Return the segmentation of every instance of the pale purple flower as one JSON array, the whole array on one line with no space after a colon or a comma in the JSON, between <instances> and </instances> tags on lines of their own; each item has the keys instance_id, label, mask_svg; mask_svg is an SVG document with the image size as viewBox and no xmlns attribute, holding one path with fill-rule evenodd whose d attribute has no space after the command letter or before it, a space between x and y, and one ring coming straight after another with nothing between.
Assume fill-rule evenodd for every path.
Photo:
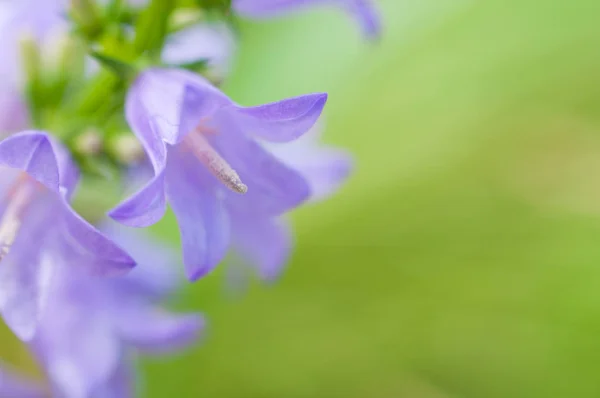
<instances>
[{"instance_id":1,"label":"pale purple flower","mask_svg":"<svg viewBox=\"0 0 600 398\"><path fill-rule=\"evenodd\" d=\"M59 257L70 264L73 270L80 269L98 275L121 274L130 270L135 264L129 255L104 235L84 220L70 207L69 202L79 177L78 172L65 149L44 132L29 131L16 134L0 142L0 311L5 321L20 339L29 340L33 337L40 313L48 300L48 287L54 271L51 259Z\"/></svg>"},{"instance_id":2,"label":"pale purple flower","mask_svg":"<svg viewBox=\"0 0 600 398\"><path fill-rule=\"evenodd\" d=\"M168 65L180 65L192 63L201 60L205 60L210 74L221 81L229 72L231 68L233 56L237 47L237 41L233 31L226 23L220 22L203 22L174 33L169 36L161 55L162 61Z\"/></svg>"},{"instance_id":3,"label":"pale purple flower","mask_svg":"<svg viewBox=\"0 0 600 398\"><path fill-rule=\"evenodd\" d=\"M232 8L240 15L249 18L259 19L274 17L289 13L313 6L335 6L340 7L354 17L357 21L366 37L373 39L377 38L380 34L381 28L381 22L373 0L232 0Z\"/></svg>"},{"instance_id":4,"label":"pale purple flower","mask_svg":"<svg viewBox=\"0 0 600 398\"><path fill-rule=\"evenodd\" d=\"M126 225L141 227L155 223L163 216L168 199L178 220L182 239L184 261L188 278L195 280L208 272L223 258L232 241L232 234L239 223L259 221L258 227L272 229L272 220L304 202L310 195L310 185L299 172L287 166L259 144L258 139L279 142L293 141L311 128L320 115L328 96L322 93L306 95L256 107L244 107L237 105L203 78L187 71L171 69L150 69L140 74L128 93L126 104L126 115L131 128L142 142L153 165L155 176L144 188L111 212L111 217Z\"/></svg>"},{"instance_id":5,"label":"pale purple flower","mask_svg":"<svg viewBox=\"0 0 600 398\"><path fill-rule=\"evenodd\" d=\"M0 8L0 51L2 55L2 62L0 66L1 88L9 84L17 91L23 83L23 66L21 56L21 41L25 38L44 44L41 48L44 59L51 58L51 52L57 50L55 44L68 33L69 26L66 14L66 0L7 0Z\"/></svg>"},{"instance_id":6,"label":"pale purple flower","mask_svg":"<svg viewBox=\"0 0 600 398\"><path fill-rule=\"evenodd\" d=\"M119 278L97 278L81 272L73 272L72 266L59 257L52 259L56 272L51 284L47 304L41 316L38 331L29 345L46 376L53 398L123 398L135 396L135 373L132 365L136 356L141 353L160 354L187 347L196 341L203 326L203 318L197 314L173 314L161 308L161 304L179 285L179 280L172 268L173 257L168 249L144 235L131 233L120 228L110 228L107 233L132 253L140 265L126 276ZM5 373L5 384L0 378L0 396L8 395L12 397L46 397L49 395L20 395L13 391L42 390L38 384L20 379Z\"/></svg>"}]
</instances>

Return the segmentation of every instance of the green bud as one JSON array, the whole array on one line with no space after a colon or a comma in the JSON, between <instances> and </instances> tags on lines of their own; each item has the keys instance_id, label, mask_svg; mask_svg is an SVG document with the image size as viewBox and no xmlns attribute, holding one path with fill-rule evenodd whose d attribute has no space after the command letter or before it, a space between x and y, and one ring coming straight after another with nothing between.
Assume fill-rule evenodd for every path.
<instances>
[{"instance_id":1,"label":"green bud","mask_svg":"<svg viewBox=\"0 0 600 398\"><path fill-rule=\"evenodd\" d=\"M111 155L119 162L124 165L132 165L138 163L144 159L145 152L140 142L134 135L129 132L118 134L111 138L108 145L108 149Z\"/></svg>"},{"instance_id":2,"label":"green bud","mask_svg":"<svg viewBox=\"0 0 600 398\"><path fill-rule=\"evenodd\" d=\"M26 97L28 102L30 115L35 126L39 126L40 122L40 114L42 109L43 91L40 48L34 36L26 33L21 37L20 41L21 57L26 79L25 88Z\"/></svg>"},{"instance_id":3,"label":"green bud","mask_svg":"<svg viewBox=\"0 0 600 398\"><path fill-rule=\"evenodd\" d=\"M124 61L98 52L93 51L89 54L103 66L124 80L128 80L134 77L138 73L135 66Z\"/></svg>"},{"instance_id":4,"label":"green bud","mask_svg":"<svg viewBox=\"0 0 600 398\"><path fill-rule=\"evenodd\" d=\"M197 2L201 8L208 10L217 10L223 12L228 12L231 8L231 0L197 0Z\"/></svg>"},{"instance_id":5,"label":"green bud","mask_svg":"<svg viewBox=\"0 0 600 398\"><path fill-rule=\"evenodd\" d=\"M92 39L96 37L101 33L103 24L100 12L94 0L71 0L70 14L72 18L78 26L79 30L89 39Z\"/></svg>"},{"instance_id":6,"label":"green bud","mask_svg":"<svg viewBox=\"0 0 600 398\"><path fill-rule=\"evenodd\" d=\"M73 144L73 149L75 152L84 156L94 156L100 154L102 150L103 146L102 137L102 133L98 130L94 128L90 128L75 138Z\"/></svg>"}]
</instances>

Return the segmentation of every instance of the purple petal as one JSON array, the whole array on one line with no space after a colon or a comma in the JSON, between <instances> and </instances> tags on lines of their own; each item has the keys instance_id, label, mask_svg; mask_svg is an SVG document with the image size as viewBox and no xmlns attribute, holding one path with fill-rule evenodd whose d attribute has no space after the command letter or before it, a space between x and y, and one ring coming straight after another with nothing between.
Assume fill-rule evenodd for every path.
<instances>
[{"instance_id":1,"label":"purple petal","mask_svg":"<svg viewBox=\"0 0 600 398\"><path fill-rule=\"evenodd\" d=\"M46 393L40 385L32 380L25 379L5 369L0 369L0 396L10 398L42 398L46 397Z\"/></svg>"},{"instance_id":2,"label":"purple petal","mask_svg":"<svg viewBox=\"0 0 600 398\"><path fill-rule=\"evenodd\" d=\"M374 5L372 0L343 0L343 5L351 15L353 15L358 22L365 36L369 39L374 40L378 38L381 34L382 27L381 26L381 19L377 9Z\"/></svg>"},{"instance_id":3,"label":"purple petal","mask_svg":"<svg viewBox=\"0 0 600 398\"><path fill-rule=\"evenodd\" d=\"M128 359L122 358L117 368L107 382L95 389L93 393L94 398L134 398L136 395L135 390L135 376L132 368L133 366Z\"/></svg>"},{"instance_id":4,"label":"purple petal","mask_svg":"<svg viewBox=\"0 0 600 398\"><path fill-rule=\"evenodd\" d=\"M174 250L151 236L145 231L137 229L129 229L114 223L105 222L101 225L101 230L121 245L131 254L138 264L126 277L114 281L120 288L138 292L145 295L149 295L153 298L160 298L171 292L178 286L179 279L176 266L179 261Z\"/></svg>"},{"instance_id":5,"label":"purple petal","mask_svg":"<svg viewBox=\"0 0 600 398\"><path fill-rule=\"evenodd\" d=\"M117 321L117 328L120 335L127 343L147 352L162 353L184 348L195 342L204 326L204 319L198 314L173 315L167 312L139 306L135 307L129 306L126 311L122 312Z\"/></svg>"},{"instance_id":6,"label":"purple petal","mask_svg":"<svg viewBox=\"0 0 600 398\"><path fill-rule=\"evenodd\" d=\"M209 175L200 163L183 152L174 150L170 154L167 183L167 196L178 221L183 249L183 256L187 277L193 281L211 271L225 256L229 243L229 223L228 216L221 200L218 196L216 183L211 181L213 177Z\"/></svg>"},{"instance_id":7,"label":"purple petal","mask_svg":"<svg viewBox=\"0 0 600 398\"><path fill-rule=\"evenodd\" d=\"M0 142L0 164L26 172L49 189L55 192L60 192L59 182L60 183L59 169L55 153L50 138L46 133L37 131L28 131L13 135Z\"/></svg>"},{"instance_id":8,"label":"purple petal","mask_svg":"<svg viewBox=\"0 0 600 398\"><path fill-rule=\"evenodd\" d=\"M279 275L289 256L292 245L290 230L286 224L280 220L271 220L244 215L232 215L233 222L232 231L235 248L238 253L243 259L256 268L261 278L270 281L274 279Z\"/></svg>"},{"instance_id":9,"label":"purple petal","mask_svg":"<svg viewBox=\"0 0 600 398\"><path fill-rule=\"evenodd\" d=\"M123 224L136 227L145 227L153 224L160 220L166 211L166 202L164 184L164 173L167 155L166 146L158 134L156 125L142 102L139 91L144 84L138 80L128 94L125 111L127 120L130 126L143 145L154 170L154 176L142 189L109 212L110 217Z\"/></svg>"},{"instance_id":10,"label":"purple petal","mask_svg":"<svg viewBox=\"0 0 600 398\"><path fill-rule=\"evenodd\" d=\"M205 79L197 74L188 71L177 69L161 69L155 68L147 70L140 74L128 95L128 102L135 100L139 105L139 115L149 124L153 126L155 136L150 137L153 142L156 136L172 145L178 143L202 118L210 116L217 110L232 103L227 97ZM181 126L182 112L195 115L192 125ZM147 133L137 127L137 123L133 123L127 118L134 132L143 141Z\"/></svg>"},{"instance_id":11,"label":"purple petal","mask_svg":"<svg viewBox=\"0 0 600 398\"><path fill-rule=\"evenodd\" d=\"M347 179L351 173L353 168L353 161L352 156L345 151L326 147L322 148L312 143L308 143L294 142L294 143L282 145L272 145L268 146L271 152L282 161L301 173L306 179L310 186L311 192L311 201L317 201L325 199L334 193Z\"/></svg>"},{"instance_id":12,"label":"purple petal","mask_svg":"<svg viewBox=\"0 0 600 398\"><path fill-rule=\"evenodd\" d=\"M60 246L56 241L57 236L49 232L48 225L56 219L48 215L47 208L52 207L57 201L51 197L43 197L29 207L26 217L8 253L2 260L0 270L0 311L6 323L21 340L28 341L32 339L36 331L41 313L45 305L53 268L53 259L60 254Z\"/></svg>"},{"instance_id":13,"label":"purple petal","mask_svg":"<svg viewBox=\"0 0 600 398\"><path fill-rule=\"evenodd\" d=\"M236 110L236 114L243 129L250 134L262 139L275 142L286 142L291 141L299 137L305 133L313 126L320 116L327 100L327 93L317 93L297 97L259 106L245 108L241 107Z\"/></svg>"},{"instance_id":14,"label":"purple petal","mask_svg":"<svg viewBox=\"0 0 600 398\"><path fill-rule=\"evenodd\" d=\"M86 312L94 309L83 306L78 309L61 307L52 315L57 318L53 324L54 328L50 331L44 331L44 340L37 343L44 347L43 360L49 376L55 387L61 393L57 396L74 397L81 397L88 396L107 381L113 374L119 363L120 353L119 343L109 328L110 324L97 313L93 316L89 316ZM78 316L79 320L73 318ZM57 324L62 321L62 325Z\"/></svg>"},{"instance_id":15,"label":"purple petal","mask_svg":"<svg viewBox=\"0 0 600 398\"><path fill-rule=\"evenodd\" d=\"M133 227L147 227L159 221L163 216L166 210L166 202L164 184L164 171L159 172L145 187L110 211L108 215L119 223Z\"/></svg>"},{"instance_id":16,"label":"purple petal","mask_svg":"<svg viewBox=\"0 0 600 398\"><path fill-rule=\"evenodd\" d=\"M127 272L135 266L135 261L120 247L73 211L71 207L63 200L62 202L63 210L65 239L70 243L69 247L72 251L71 255L80 255L82 266L86 267L91 272L98 275L119 275Z\"/></svg>"},{"instance_id":17,"label":"purple petal","mask_svg":"<svg viewBox=\"0 0 600 398\"><path fill-rule=\"evenodd\" d=\"M209 137L212 144L225 160L226 158L233 169L237 171L241 179L248 187L248 193L241 195L231 192L226 192L227 201L230 206L242 212L257 213L272 215L279 215L301 204L310 196L310 189L306 181L301 174L284 164L255 141L250 139L229 120L224 119L220 121L219 134Z\"/></svg>"},{"instance_id":18,"label":"purple petal","mask_svg":"<svg viewBox=\"0 0 600 398\"><path fill-rule=\"evenodd\" d=\"M233 7L237 13L245 17L258 19L275 17L307 8L311 6L328 5L338 6L343 8L350 12L358 21L365 35L369 38L377 38L381 31L380 20L372 0L233 0Z\"/></svg>"}]
</instances>

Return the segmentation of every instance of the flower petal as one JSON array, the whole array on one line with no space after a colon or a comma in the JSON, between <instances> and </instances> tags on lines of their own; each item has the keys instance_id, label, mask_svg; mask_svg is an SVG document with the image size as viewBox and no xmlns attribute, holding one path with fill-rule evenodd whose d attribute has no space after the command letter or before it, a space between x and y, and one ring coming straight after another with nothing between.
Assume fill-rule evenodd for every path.
<instances>
[{"instance_id":1,"label":"flower petal","mask_svg":"<svg viewBox=\"0 0 600 398\"><path fill-rule=\"evenodd\" d=\"M260 277L265 280L272 281L279 275L289 256L292 245L291 233L286 223L281 220L267 219L241 215L234 215L233 218L232 234L236 252L241 255L242 259L249 262L257 270Z\"/></svg>"},{"instance_id":2,"label":"flower petal","mask_svg":"<svg viewBox=\"0 0 600 398\"><path fill-rule=\"evenodd\" d=\"M50 138L45 132L35 131L26 131L14 135L7 138L0 142L0 164L26 172L49 189L55 192L60 192L60 182L59 169L55 153Z\"/></svg>"},{"instance_id":3,"label":"flower petal","mask_svg":"<svg viewBox=\"0 0 600 398\"><path fill-rule=\"evenodd\" d=\"M117 367L109 379L104 384L97 387L93 393L94 398L132 398L136 396L135 390L135 376L132 367L131 360L122 357Z\"/></svg>"},{"instance_id":4,"label":"flower petal","mask_svg":"<svg viewBox=\"0 0 600 398\"><path fill-rule=\"evenodd\" d=\"M157 353L168 352L186 347L195 342L204 326L204 319L198 314L171 314L167 312L139 306L127 306L127 311L123 311L117 320L117 329L124 341L136 347L147 352Z\"/></svg>"},{"instance_id":5,"label":"flower petal","mask_svg":"<svg viewBox=\"0 0 600 398\"><path fill-rule=\"evenodd\" d=\"M46 394L43 388L39 384L34 381L23 378L4 368L0 369L0 397L27 398L44 398Z\"/></svg>"},{"instance_id":6,"label":"flower petal","mask_svg":"<svg viewBox=\"0 0 600 398\"><path fill-rule=\"evenodd\" d=\"M352 172L353 166L353 160L351 155L345 151L332 148L321 148L316 146L304 145L298 146L294 143L283 145L273 145L268 147L274 155L293 168L298 171L306 178L311 190L311 201L317 201L325 199L334 193L345 182Z\"/></svg>"},{"instance_id":7,"label":"flower petal","mask_svg":"<svg viewBox=\"0 0 600 398\"><path fill-rule=\"evenodd\" d=\"M265 214L274 216L290 210L304 202L310 195L310 188L302 175L286 165L256 142L248 137L230 120L223 118L219 123L219 133L209 137L210 142L238 173L241 179L248 187L248 193L241 195L228 191L226 195L228 205L240 211Z\"/></svg>"},{"instance_id":8,"label":"flower petal","mask_svg":"<svg viewBox=\"0 0 600 398\"><path fill-rule=\"evenodd\" d=\"M310 6L325 5L337 5L349 11L358 21L366 37L371 38L377 38L381 31L380 20L372 0L280 0L276 1L272 0L233 0L232 5L236 12L245 17L258 19L263 18L270 18L300 10Z\"/></svg>"},{"instance_id":9,"label":"flower petal","mask_svg":"<svg viewBox=\"0 0 600 398\"><path fill-rule=\"evenodd\" d=\"M127 106L131 102L135 103L137 116L140 120L134 120L128 115L128 121L134 132L142 141L146 140L154 142L157 137L172 145L177 143L194 127L199 123L202 118L209 116L221 107L231 104L230 100L207 80L196 74L182 69L167 69L151 68L141 73L128 93ZM181 126L182 113L187 110L189 115L195 115L191 125ZM148 128L138 128L140 123L151 124L153 132L152 136L148 138Z\"/></svg>"},{"instance_id":10,"label":"flower petal","mask_svg":"<svg viewBox=\"0 0 600 398\"><path fill-rule=\"evenodd\" d=\"M381 26L381 19L376 7L374 5L372 0L344 0L343 5L351 15L353 15L359 24L366 38L373 40L377 39L381 34L382 27Z\"/></svg>"},{"instance_id":11,"label":"flower petal","mask_svg":"<svg viewBox=\"0 0 600 398\"><path fill-rule=\"evenodd\" d=\"M211 180L213 178L196 159L174 148L169 154L170 159L167 171L167 195L178 222L183 246L183 256L187 277L192 281L196 280L210 271L224 258L229 245L229 223L228 216L221 200L218 196L216 183Z\"/></svg>"},{"instance_id":12,"label":"flower petal","mask_svg":"<svg viewBox=\"0 0 600 398\"><path fill-rule=\"evenodd\" d=\"M104 222L99 228L116 242L124 247L134 258L138 264L127 276L113 281L121 289L125 289L132 292L137 292L142 295L148 295L154 298L161 298L174 290L179 284L179 275L174 264L181 262L173 249L154 238L144 230L127 228L115 223Z\"/></svg>"},{"instance_id":13,"label":"flower petal","mask_svg":"<svg viewBox=\"0 0 600 398\"><path fill-rule=\"evenodd\" d=\"M70 254L80 258L81 265L85 267L94 274L101 275L119 275L127 272L136 265L135 261L130 257L128 253L94 227L86 221L80 216L63 200L62 200L64 227L64 237L71 252Z\"/></svg>"},{"instance_id":14,"label":"flower petal","mask_svg":"<svg viewBox=\"0 0 600 398\"><path fill-rule=\"evenodd\" d=\"M84 312L95 310L82 305L79 309L60 306L55 309L53 329L43 331L44 337L38 344L45 348L42 355L49 377L57 391L57 396L66 397L83 397L88 396L98 388L108 381L118 366L120 355L120 346L107 321L98 313L91 317ZM57 324L62 321L62 325Z\"/></svg>"},{"instance_id":15,"label":"flower petal","mask_svg":"<svg viewBox=\"0 0 600 398\"><path fill-rule=\"evenodd\" d=\"M154 176L142 189L109 212L110 217L123 224L135 227L145 227L153 224L160 220L166 211L166 202L164 184L164 172L167 160L167 151L164 143L158 133L155 121L150 115L142 102L140 91L144 84L138 81L128 94L126 105L126 117L130 126L143 145L154 170Z\"/></svg>"},{"instance_id":16,"label":"flower petal","mask_svg":"<svg viewBox=\"0 0 600 398\"><path fill-rule=\"evenodd\" d=\"M327 93L316 93L301 96L255 107L238 107L235 111L238 121L243 128L245 132L259 138L275 142L288 142L296 139L308 131L316 122L320 116L327 100Z\"/></svg>"},{"instance_id":17,"label":"flower petal","mask_svg":"<svg viewBox=\"0 0 600 398\"><path fill-rule=\"evenodd\" d=\"M39 203L30 207L27 216L29 221L40 219L41 223L33 222L23 222L15 241L2 261L0 269L0 311L6 323L21 340L28 341L32 339L36 331L41 313L45 306L48 291L53 272L53 259L60 250L60 246L56 241L56 236L48 233L45 223L53 221L44 213L45 207Z\"/></svg>"}]
</instances>

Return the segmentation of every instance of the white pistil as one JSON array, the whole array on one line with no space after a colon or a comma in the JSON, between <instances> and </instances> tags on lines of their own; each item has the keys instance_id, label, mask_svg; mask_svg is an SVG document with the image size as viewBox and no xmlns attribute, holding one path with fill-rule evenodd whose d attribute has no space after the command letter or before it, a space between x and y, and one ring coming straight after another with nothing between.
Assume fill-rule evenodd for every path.
<instances>
[{"instance_id":1,"label":"white pistil","mask_svg":"<svg viewBox=\"0 0 600 398\"><path fill-rule=\"evenodd\" d=\"M8 204L0 220L0 262L9 253L11 248L22 225L22 217L25 210L31 201L31 195L34 188L27 180L17 177L17 180L7 196Z\"/></svg>"},{"instance_id":2,"label":"white pistil","mask_svg":"<svg viewBox=\"0 0 600 398\"><path fill-rule=\"evenodd\" d=\"M240 194L245 194L248 188L241 180L237 173L217 152L208 141L199 127L186 136L185 141L196 157L207 167L211 174L215 177L231 190Z\"/></svg>"}]
</instances>

